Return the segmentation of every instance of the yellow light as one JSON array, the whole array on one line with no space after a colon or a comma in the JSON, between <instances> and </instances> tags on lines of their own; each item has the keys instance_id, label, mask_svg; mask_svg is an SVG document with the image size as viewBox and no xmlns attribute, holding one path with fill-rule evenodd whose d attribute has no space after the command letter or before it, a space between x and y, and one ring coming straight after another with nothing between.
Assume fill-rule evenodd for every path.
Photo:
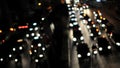
<instances>
[{"instance_id":1,"label":"yellow light","mask_svg":"<svg viewBox=\"0 0 120 68\"><path fill-rule=\"evenodd\" d=\"M38 6L41 6L41 3L38 3Z\"/></svg>"},{"instance_id":2,"label":"yellow light","mask_svg":"<svg viewBox=\"0 0 120 68\"><path fill-rule=\"evenodd\" d=\"M14 28L10 28L10 31L14 31Z\"/></svg>"},{"instance_id":3,"label":"yellow light","mask_svg":"<svg viewBox=\"0 0 120 68\"><path fill-rule=\"evenodd\" d=\"M2 33L2 30L0 30L0 33Z\"/></svg>"},{"instance_id":4,"label":"yellow light","mask_svg":"<svg viewBox=\"0 0 120 68\"><path fill-rule=\"evenodd\" d=\"M18 39L17 42L23 42L23 39Z\"/></svg>"},{"instance_id":5,"label":"yellow light","mask_svg":"<svg viewBox=\"0 0 120 68\"><path fill-rule=\"evenodd\" d=\"M29 49L29 54L32 55L32 51L30 50Z\"/></svg>"},{"instance_id":6,"label":"yellow light","mask_svg":"<svg viewBox=\"0 0 120 68\"><path fill-rule=\"evenodd\" d=\"M101 19L104 17L100 16L100 20Z\"/></svg>"},{"instance_id":7,"label":"yellow light","mask_svg":"<svg viewBox=\"0 0 120 68\"><path fill-rule=\"evenodd\" d=\"M107 36L103 35L102 37L105 38Z\"/></svg>"},{"instance_id":8,"label":"yellow light","mask_svg":"<svg viewBox=\"0 0 120 68\"><path fill-rule=\"evenodd\" d=\"M16 31L16 29L11 27L9 30L12 31Z\"/></svg>"},{"instance_id":9,"label":"yellow light","mask_svg":"<svg viewBox=\"0 0 120 68\"><path fill-rule=\"evenodd\" d=\"M96 31L98 32L99 30L97 27Z\"/></svg>"},{"instance_id":10,"label":"yellow light","mask_svg":"<svg viewBox=\"0 0 120 68\"><path fill-rule=\"evenodd\" d=\"M84 14L84 18L86 15L87 14Z\"/></svg>"}]
</instances>

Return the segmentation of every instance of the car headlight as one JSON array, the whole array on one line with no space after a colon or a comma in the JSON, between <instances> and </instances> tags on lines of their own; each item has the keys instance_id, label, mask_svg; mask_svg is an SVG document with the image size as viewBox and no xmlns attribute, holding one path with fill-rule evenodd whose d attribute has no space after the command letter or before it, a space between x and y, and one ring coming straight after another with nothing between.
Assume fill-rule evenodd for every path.
<instances>
[{"instance_id":1,"label":"car headlight","mask_svg":"<svg viewBox=\"0 0 120 68\"><path fill-rule=\"evenodd\" d=\"M99 47L99 51L102 51L104 49L101 47Z\"/></svg>"},{"instance_id":2,"label":"car headlight","mask_svg":"<svg viewBox=\"0 0 120 68\"><path fill-rule=\"evenodd\" d=\"M98 34L99 35L103 34L99 31Z\"/></svg>"},{"instance_id":3,"label":"car headlight","mask_svg":"<svg viewBox=\"0 0 120 68\"><path fill-rule=\"evenodd\" d=\"M88 24L87 26L88 30L90 27Z\"/></svg>"},{"instance_id":4,"label":"car headlight","mask_svg":"<svg viewBox=\"0 0 120 68\"><path fill-rule=\"evenodd\" d=\"M42 58L43 56L43 54L39 54L39 57Z\"/></svg>"},{"instance_id":5,"label":"car headlight","mask_svg":"<svg viewBox=\"0 0 120 68\"><path fill-rule=\"evenodd\" d=\"M81 6L80 10L82 11L83 9Z\"/></svg>"},{"instance_id":6,"label":"car headlight","mask_svg":"<svg viewBox=\"0 0 120 68\"><path fill-rule=\"evenodd\" d=\"M92 53L97 54L99 52L96 50Z\"/></svg>"},{"instance_id":7,"label":"car headlight","mask_svg":"<svg viewBox=\"0 0 120 68\"><path fill-rule=\"evenodd\" d=\"M33 22L33 26L36 26L37 25L36 21L34 24Z\"/></svg>"},{"instance_id":8,"label":"car headlight","mask_svg":"<svg viewBox=\"0 0 120 68\"><path fill-rule=\"evenodd\" d=\"M93 37L94 36L93 33L90 33L90 36Z\"/></svg>"},{"instance_id":9,"label":"car headlight","mask_svg":"<svg viewBox=\"0 0 120 68\"><path fill-rule=\"evenodd\" d=\"M40 61L37 59L35 59L36 64L38 62Z\"/></svg>"},{"instance_id":10,"label":"car headlight","mask_svg":"<svg viewBox=\"0 0 120 68\"><path fill-rule=\"evenodd\" d=\"M82 36L81 35L80 40L84 40L84 37Z\"/></svg>"},{"instance_id":11,"label":"car headlight","mask_svg":"<svg viewBox=\"0 0 120 68\"><path fill-rule=\"evenodd\" d=\"M73 27L73 24L71 23L68 25L71 27Z\"/></svg>"},{"instance_id":12,"label":"car headlight","mask_svg":"<svg viewBox=\"0 0 120 68\"><path fill-rule=\"evenodd\" d=\"M111 49L111 46L106 47L109 49Z\"/></svg>"},{"instance_id":13,"label":"car headlight","mask_svg":"<svg viewBox=\"0 0 120 68\"><path fill-rule=\"evenodd\" d=\"M74 36L73 41L77 41L77 40Z\"/></svg>"},{"instance_id":14,"label":"car headlight","mask_svg":"<svg viewBox=\"0 0 120 68\"><path fill-rule=\"evenodd\" d=\"M27 39L29 36L29 34L26 34Z\"/></svg>"},{"instance_id":15,"label":"car headlight","mask_svg":"<svg viewBox=\"0 0 120 68\"><path fill-rule=\"evenodd\" d=\"M33 28L29 28L29 31L33 31Z\"/></svg>"},{"instance_id":16,"label":"car headlight","mask_svg":"<svg viewBox=\"0 0 120 68\"><path fill-rule=\"evenodd\" d=\"M91 55L89 51L87 54L87 56L90 56Z\"/></svg>"},{"instance_id":17,"label":"car headlight","mask_svg":"<svg viewBox=\"0 0 120 68\"><path fill-rule=\"evenodd\" d=\"M90 18L88 20L89 22L92 21Z\"/></svg>"},{"instance_id":18,"label":"car headlight","mask_svg":"<svg viewBox=\"0 0 120 68\"><path fill-rule=\"evenodd\" d=\"M120 46L120 43L118 42L115 43L117 44L115 45Z\"/></svg>"},{"instance_id":19,"label":"car headlight","mask_svg":"<svg viewBox=\"0 0 120 68\"><path fill-rule=\"evenodd\" d=\"M81 58L82 57L81 54L78 54L78 58Z\"/></svg>"},{"instance_id":20,"label":"car headlight","mask_svg":"<svg viewBox=\"0 0 120 68\"><path fill-rule=\"evenodd\" d=\"M3 58L0 58L1 63L3 60Z\"/></svg>"},{"instance_id":21,"label":"car headlight","mask_svg":"<svg viewBox=\"0 0 120 68\"><path fill-rule=\"evenodd\" d=\"M103 24L100 26L104 27L107 25Z\"/></svg>"}]
</instances>

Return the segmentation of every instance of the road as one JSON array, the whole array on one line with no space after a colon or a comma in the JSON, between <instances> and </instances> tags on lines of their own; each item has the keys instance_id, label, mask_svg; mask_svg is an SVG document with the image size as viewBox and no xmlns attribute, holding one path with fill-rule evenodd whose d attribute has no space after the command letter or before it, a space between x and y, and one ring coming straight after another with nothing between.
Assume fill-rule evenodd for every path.
<instances>
[{"instance_id":1,"label":"road","mask_svg":"<svg viewBox=\"0 0 120 68\"><path fill-rule=\"evenodd\" d=\"M71 51L72 49L71 54L71 67L69 68L86 68L87 65L87 68L118 68L120 64L119 58L120 60L120 56L119 52L117 52L113 45L114 44L111 44L113 48L112 49L112 53L111 55L106 57L107 56L103 56L99 54L95 55L97 56L92 55L91 57L91 61L89 62L85 61L84 63L80 63L77 61L79 61L76 55L77 55L76 46L71 46ZM78 22L81 28L81 31L84 37L84 41L88 44L90 49L91 49L91 45L95 42L89 38L90 34L85 23L84 25L81 19L80 21L79 17L78 19L77 17L77 22ZM118 27L119 28L118 24L120 25L118 22L117 24L118 20L117 20L108 14L107 12L108 11L104 12L105 10L101 9L97 9L100 10L103 16L103 17L107 18L110 22L110 23L114 24L115 28L115 30L113 31L117 32L119 31ZM84 12L86 14L94 21L96 22L94 18L93 11L98 10L96 9L85 9ZM77 12L76 14L76 18L77 16L78 18L80 13L78 12ZM71 39L73 35L71 34L72 30L70 30L71 37L70 37ZM72 43L72 40L70 40L71 42L69 43Z\"/></svg>"},{"instance_id":2,"label":"road","mask_svg":"<svg viewBox=\"0 0 120 68\"><path fill-rule=\"evenodd\" d=\"M68 45L68 60L69 60L68 63L69 68L118 68L120 64L120 53L117 51L116 50L111 42L110 42L111 44L109 45L112 45L112 54L108 56L104 56L99 54L99 53L96 55L91 54L91 57L90 61L86 60L79 62L77 52L77 47L72 45L73 41L73 29L69 29L69 34ZM28 51L31 46L31 45L33 41L33 37L32 40L30 40L26 39L27 45L25 45L26 49L26 51L20 55L22 59L18 63L14 62L18 60L13 60L8 63L8 67L6 68L36 68L41 66L38 66L42 63L35 63L38 62L38 59L34 58L36 56L32 57L32 59L34 59L32 62L31 58L31 57ZM91 48L93 44L96 44L96 40L91 40L90 35L89 29L87 28L87 24L84 23L83 19L81 19L79 18L80 10L75 10L75 15L77 19L77 23L78 23L81 29L82 35L83 33L84 41L84 42L88 44L90 51L92 54L92 48ZM115 26L115 30L114 31L119 33L119 31L120 29L118 29L120 26L117 25L120 25L120 24L116 22L119 22L119 20L115 20L117 19L113 17L108 14L107 12L108 11L104 12L106 10L100 9L98 10L101 10L103 17L107 18L110 22L111 23ZM88 15L91 19L92 21L96 22L96 20L94 18L93 11L97 10L97 9L93 9L93 8L91 9L84 9L84 13ZM66 52L64 54L64 51L66 51L67 48L64 48L65 47L67 47L67 46L64 46L63 48L64 50L62 51L63 53L61 53L65 56L62 56L62 59L66 59L67 58L63 58L67 56ZM109 40L109 39L106 33L105 32L104 30L102 33L102 34L106 36L108 40ZM49 64L42 64L44 65L43 68L47 68L49 67ZM39 29L38 31L33 31L36 33L38 33ZM3 60L1 59L0 59L1 62ZM44 66L48 66L48 67L44 67ZM37 51L35 50L34 50L35 52ZM40 33L42 33L41 31ZM32 33L31 35L33 35ZM36 36L35 38L37 38ZM40 50L39 48L38 50ZM37 53L36 55L38 55ZM46 59L45 61L47 61Z\"/></svg>"}]
</instances>

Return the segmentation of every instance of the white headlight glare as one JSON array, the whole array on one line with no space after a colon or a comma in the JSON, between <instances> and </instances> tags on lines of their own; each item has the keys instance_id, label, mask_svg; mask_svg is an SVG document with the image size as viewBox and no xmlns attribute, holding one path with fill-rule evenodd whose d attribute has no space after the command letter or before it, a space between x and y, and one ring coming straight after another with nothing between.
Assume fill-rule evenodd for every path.
<instances>
[{"instance_id":1,"label":"white headlight glare","mask_svg":"<svg viewBox=\"0 0 120 68\"><path fill-rule=\"evenodd\" d=\"M95 17L96 17L99 15L95 14L94 13Z\"/></svg>"},{"instance_id":2,"label":"white headlight glare","mask_svg":"<svg viewBox=\"0 0 120 68\"><path fill-rule=\"evenodd\" d=\"M69 12L69 15L71 15L71 12Z\"/></svg>"},{"instance_id":3,"label":"white headlight glare","mask_svg":"<svg viewBox=\"0 0 120 68\"><path fill-rule=\"evenodd\" d=\"M96 27L95 23L94 25L93 23L93 27Z\"/></svg>"},{"instance_id":4,"label":"white headlight glare","mask_svg":"<svg viewBox=\"0 0 120 68\"><path fill-rule=\"evenodd\" d=\"M37 24L38 23L33 23L33 26L36 26Z\"/></svg>"},{"instance_id":5,"label":"white headlight glare","mask_svg":"<svg viewBox=\"0 0 120 68\"><path fill-rule=\"evenodd\" d=\"M39 39L39 37L37 36L35 36L34 39L35 40Z\"/></svg>"},{"instance_id":6,"label":"white headlight glare","mask_svg":"<svg viewBox=\"0 0 120 68\"><path fill-rule=\"evenodd\" d=\"M45 18L41 18L42 21L46 19Z\"/></svg>"},{"instance_id":7,"label":"white headlight glare","mask_svg":"<svg viewBox=\"0 0 120 68\"><path fill-rule=\"evenodd\" d=\"M73 41L77 41L77 40L74 36Z\"/></svg>"},{"instance_id":8,"label":"white headlight glare","mask_svg":"<svg viewBox=\"0 0 120 68\"><path fill-rule=\"evenodd\" d=\"M38 27L35 27L34 30L37 31L38 29Z\"/></svg>"},{"instance_id":9,"label":"white headlight glare","mask_svg":"<svg viewBox=\"0 0 120 68\"><path fill-rule=\"evenodd\" d=\"M29 34L26 34L26 37L29 37Z\"/></svg>"},{"instance_id":10,"label":"white headlight glare","mask_svg":"<svg viewBox=\"0 0 120 68\"><path fill-rule=\"evenodd\" d=\"M77 41L76 45L80 44L78 43Z\"/></svg>"},{"instance_id":11,"label":"white headlight glare","mask_svg":"<svg viewBox=\"0 0 120 68\"><path fill-rule=\"evenodd\" d=\"M109 49L111 49L111 46L106 47Z\"/></svg>"},{"instance_id":12,"label":"white headlight glare","mask_svg":"<svg viewBox=\"0 0 120 68\"><path fill-rule=\"evenodd\" d=\"M18 59L13 60L16 62L18 62Z\"/></svg>"},{"instance_id":13,"label":"white headlight glare","mask_svg":"<svg viewBox=\"0 0 120 68\"><path fill-rule=\"evenodd\" d=\"M82 36L81 35L80 40L84 40L84 37Z\"/></svg>"},{"instance_id":14,"label":"white headlight glare","mask_svg":"<svg viewBox=\"0 0 120 68\"><path fill-rule=\"evenodd\" d=\"M99 52L96 50L92 53L97 54Z\"/></svg>"},{"instance_id":15,"label":"white headlight glare","mask_svg":"<svg viewBox=\"0 0 120 68\"><path fill-rule=\"evenodd\" d=\"M93 10L93 14L96 14L95 10L94 12Z\"/></svg>"},{"instance_id":16,"label":"white headlight glare","mask_svg":"<svg viewBox=\"0 0 120 68\"><path fill-rule=\"evenodd\" d=\"M71 10L71 8L68 8L68 10Z\"/></svg>"},{"instance_id":17,"label":"white headlight glare","mask_svg":"<svg viewBox=\"0 0 120 68\"><path fill-rule=\"evenodd\" d=\"M81 31L81 28L79 26L78 30Z\"/></svg>"},{"instance_id":18,"label":"white headlight glare","mask_svg":"<svg viewBox=\"0 0 120 68\"><path fill-rule=\"evenodd\" d=\"M75 15L73 14L69 17L75 17ZM75 18L70 18L73 19Z\"/></svg>"},{"instance_id":19,"label":"white headlight glare","mask_svg":"<svg viewBox=\"0 0 120 68\"><path fill-rule=\"evenodd\" d=\"M73 24L71 23L68 25L71 27L73 27Z\"/></svg>"},{"instance_id":20,"label":"white headlight glare","mask_svg":"<svg viewBox=\"0 0 120 68\"><path fill-rule=\"evenodd\" d=\"M120 42L116 42L116 45L119 46L120 46Z\"/></svg>"},{"instance_id":21,"label":"white headlight glare","mask_svg":"<svg viewBox=\"0 0 120 68\"><path fill-rule=\"evenodd\" d=\"M87 54L87 56L90 56L91 55L89 51Z\"/></svg>"},{"instance_id":22,"label":"white headlight glare","mask_svg":"<svg viewBox=\"0 0 120 68\"><path fill-rule=\"evenodd\" d=\"M43 58L43 54L39 54L40 59L42 56Z\"/></svg>"},{"instance_id":23,"label":"white headlight glare","mask_svg":"<svg viewBox=\"0 0 120 68\"><path fill-rule=\"evenodd\" d=\"M84 17L82 15L78 16L80 17L80 19Z\"/></svg>"},{"instance_id":24,"label":"white headlight glare","mask_svg":"<svg viewBox=\"0 0 120 68\"><path fill-rule=\"evenodd\" d=\"M78 58L81 58L82 57L81 54L78 54Z\"/></svg>"},{"instance_id":25,"label":"white headlight glare","mask_svg":"<svg viewBox=\"0 0 120 68\"><path fill-rule=\"evenodd\" d=\"M86 6L87 10L89 7L87 4Z\"/></svg>"},{"instance_id":26,"label":"white headlight glare","mask_svg":"<svg viewBox=\"0 0 120 68\"><path fill-rule=\"evenodd\" d=\"M73 25L78 25L78 23L76 22L74 22Z\"/></svg>"},{"instance_id":27,"label":"white headlight glare","mask_svg":"<svg viewBox=\"0 0 120 68\"><path fill-rule=\"evenodd\" d=\"M31 49L32 48L35 46L31 45Z\"/></svg>"},{"instance_id":28,"label":"white headlight glare","mask_svg":"<svg viewBox=\"0 0 120 68\"><path fill-rule=\"evenodd\" d=\"M19 50L22 50L24 48L21 46L20 45Z\"/></svg>"},{"instance_id":29,"label":"white headlight glare","mask_svg":"<svg viewBox=\"0 0 120 68\"><path fill-rule=\"evenodd\" d=\"M3 58L0 58L0 61L3 61Z\"/></svg>"},{"instance_id":30,"label":"white headlight glare","mask_svg":"<svg viewBox=\"0 0 120 68\"><path fill-rule=\"evenodd\" d=\"M41 47L41 43L38 43L38 47Z\"/></svg>"},{"instance_id":31,"label":"white headlight glare","mask_svg":"<svg viewBox=\"0 0 120 68\"><path fill-rule=\"evenodd\" d=\"M103 34L99 31L98 34L99 35Z\"/></svg>"},{"instance_id":32,"label":"white headlight glare","mask_svg":"<svg viewBox=\"0 0 120 68\"><path fill-rule=\"evenodd\" d=\"M38 50L34 50L35 54L37 51Z\"/></svg>"},{"instance_id":33,"label":"white headlight glare","mask_svg":"<svg viewBox=\"0 0 120 68\"><path fill-rule=\"evenodd\" d=\"M103 27L105 27L105 24L100 25Z\"/></svg>"},{"instance_id":34,"label":"white headlight glare","mask_svg":"<svg viewBox=\"0 0 120 68\"><path fill-rule=\"evenodd\" d=\"M33 31L33 28L29 28L29 31Z\"/></svg>"},{"instance_id":35,"label":"white headlight glare","mask_svg":"<svg viewBox=\"0 0 120 68\"><path fill-rule=\"evenodd\" d=\"M88 24L87 26L88 30L90 27Z\"/></svg>"},{"instance_id":36,"label":"white headlight glare","mask_svg":"<svg viewBox=\"0 0 120 68\"><path fill-rule=\"evenodd\" d=\"M31 36L34 36L36 34L32 33L31 32Z\"/></svg>"},{"instance_id":37,"label":"white headlight glare","mask_svg":"<svg viewBox=\"0 0 120 68\"><path fill-rule=\"evenodd\" d=\"M84 9L81 7L80 10L81 11Z\"/></svg>"},{"instance_id":38,"label":"white headlight glare","mask_svg":"<svg viewBox=\"0 0 120 68\"><path fill-rule=\"evenodd\" d=\"M40 37L40 34L38 33L37 32L36 36Z\"/></svg>"},{"instance_id":39,"label":"white headlight glare","mask_svg":"<svg viewBox=\"0 0 120 68\"><path fill-rule=\"evenodd\" d=\"M88 21L90 22L91 20L89 17Z\"/></svg>"},{"instance_id":40,"label":"white headlight glare","mask_svg":"<svg viewBox=\"0 0 120 68\"><path fill-rule=\"evenodd\" d=\"M39 60L37 59L35 59L35 62L39 62Z\"/></svg>"},{"instance_id":41,"label":"white headlight glare","mask_svg":"<svg viewBox=\"0 0 120 68\"><path fill-rule=\"evenodd\" d=\"M68 4L67 7L71 7L72 6Z\"/></svg>"},{"instance_id":42,"label":"white headlight glare","mask_svg":"<svg viewBox=\"0 0 120 68\"><path fill-rule=\"evenodd\" d=\"M9 58L13 57L11 56L13 55L9 54Z\"/></svg>"},{"instance_id":43,"label":"white headlight glare","mask_svg":"<svg viewBox=\"0 0 120 68\"><path fill-rule=\"evenodd\" d=\"M94 36L93 33L90 33L90 36Z\"/></svg>"},{"instance_id":44,"label":"white headlight glare","mask_svg":"<svg viewBox=\"0 0 120 68\"><path fill-rule=\"evenodd\" d=\"M45 51L45 47L43 47L42 50Z\"/></svg>"},{"instance_id":45,"label":"white headlight glare","mask_svg":"<svg viewBox=\"0 0 120 68\"><path fill-rule=\"evenodd\" d=\"M104 49L101 47L99 47L99 51L102 51Z\"/></svg>"},{"instance_id":46,"label":"white headlight glare","mask_svg":"<svg viewBox=\"0 0 120 68\"><path fill-rule=\"evenodd\" d=\"M13 51L16 51L16 48L13 48Z\"/></svg>"}]
</instances>

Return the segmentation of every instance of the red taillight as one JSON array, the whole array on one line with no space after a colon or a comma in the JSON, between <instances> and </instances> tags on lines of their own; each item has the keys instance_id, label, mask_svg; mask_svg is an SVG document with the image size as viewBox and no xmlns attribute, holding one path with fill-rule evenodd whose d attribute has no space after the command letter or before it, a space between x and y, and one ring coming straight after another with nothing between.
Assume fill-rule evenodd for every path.
<instances>
[{"instance_id":1,"label":"red taillight","mask_svg":"<svg viewBox=\"0 0 120 68\"><path fill-rule=\"evenodd\" d=\"M28 28L27 24L26 26L18 26L19 29L24 29Z\"/></svg>"}]
</instances>

